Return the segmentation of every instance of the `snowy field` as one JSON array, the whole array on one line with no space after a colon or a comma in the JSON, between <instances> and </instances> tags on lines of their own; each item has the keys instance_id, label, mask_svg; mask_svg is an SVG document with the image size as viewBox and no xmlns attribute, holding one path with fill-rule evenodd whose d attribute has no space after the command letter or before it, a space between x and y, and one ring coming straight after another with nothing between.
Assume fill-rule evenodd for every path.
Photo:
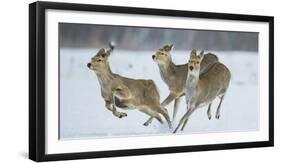
<instances>
[{"instance_id":1,"label":"snowy field","mask_svg":"<svg viewBox=\"0 0 281 163\"><path fill-rule=\"evenodd\" d=\"M62 140L81 139L90 139L121 136L139 136L165 134L172 134L172 130L168 128L167 124L161 124L155 119L149 126L143 126L143 124L148 118L148 116L136 110L125 111L119 108L119 111L126 112L128 116L121 119L117 118L109 111L105 108L104 101L101 96L99 84L95 73L87 68L87 64L93 56L97 53L98 49L60 49L60 137ZM193 134L217 132L253 131L259 129L259 82L258 84L259 72L258 57L257 53L241 52L212 52L218 55L220 61L226 65L231 70L232 76L230 86L222 104L220 120L215 119L215 113L218 103L218 98L212 105L212 119L208 121L207 114L207 106L197 110L192 114L184 131L178 133L189 134ZM138 79L153 79L156 83L159 89L161 98L161 102L166 98L169 92L167 87L160 77L158 66L151 58L153 51L142 52L128 51L123 51L116 49L110 58L110 64L113 72L128 77ZM186 51L173 51L172 54L173 59L176 64L182 64L187 62L190 52ZM173 123L173 129L177 126L179 120L186 110L185 98L182 97L180 108L175 121ZM172 118L173 102L167 108Z\"/></svg>"}]
</instances>

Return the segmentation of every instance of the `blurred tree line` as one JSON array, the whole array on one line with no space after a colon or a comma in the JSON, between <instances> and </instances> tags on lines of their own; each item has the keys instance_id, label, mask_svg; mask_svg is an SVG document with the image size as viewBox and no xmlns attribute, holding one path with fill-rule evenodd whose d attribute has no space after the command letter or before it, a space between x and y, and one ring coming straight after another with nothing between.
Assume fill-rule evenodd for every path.
<instances>
[{"instance_id":1,"label":"blurred tree line","mask_svg":"<svg viewBox=\"0 0 281 163\"><path fill-rule=\"evenodd\" d=\"M60 46L70 48L96 48L107 47L109 41L114 41L117 49L136 50L154 50L168 43L172 43L175 45L175 49L179 50L196 49L219 51L230 51L234 50L245 51L258 51L258 33L242 32L209 31L203 30L174 29L158 28L136 27L119 26L97 25L85 24L59 23L59 32Z\"/></svg>"}]
</instances>

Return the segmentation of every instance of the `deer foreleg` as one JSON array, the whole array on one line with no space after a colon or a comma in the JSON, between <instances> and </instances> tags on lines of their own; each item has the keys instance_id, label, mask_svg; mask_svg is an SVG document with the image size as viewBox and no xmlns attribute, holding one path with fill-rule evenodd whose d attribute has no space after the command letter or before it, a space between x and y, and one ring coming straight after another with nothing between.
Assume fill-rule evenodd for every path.
<instances>
[{"instance_id":1,"label":"deer foreleg","mask_svg":"<svg viewBox=\"0 0 281 163\"><path fill-rule=\"evenodd\" d=\"M173 116L173 120L175 120L176 115L178 111L180 102L180 97L178 98L176 98L174 102L174 109Z\"/></svg>"},{"instance_id":2,"label":"deer foreleg","mask_svg":"<svg viewBox=\"0 0 281 163\"><path fill-rule=\"evenodd\" d=\"M183 130L187 122L187 121L194 110L193 109L189 109L181 119L178 125L174 131L173 133L176 133L178 129L179 129L181 125L183 125L181 129L182 130Z\"/></svg>"},{"instance_id":3,"label":"deer foreleg","mask_svg":"<svg viewBox=\"0 0 281 163\"><path fill-rule=\"evenodd\" d=\"M178 110L178 108L179 100L175 99L177 98L177 95L174 93L170 93L166 99L161 103L161 106L164 107L168 105L168 104L174 100L175 100L174 108L173 115L173 121L175 117Z\"/></svg>"},{"instance_id":4,"label":"deer foreleg","mask_svg":"<svg viewBox=\"0 0 281 163\"><path fill-rule=\"evenodd\" d=\"M127 114L122 112L118 112L114 105L110 102L108 101L106 101L106 108L113 113L113 115L119 118L126 117L127 115Z\"/></svg>"},{"instance_id":5,"label":"deer foreleg","mask_svg":"<svg viewBox=\"0 0 281 163\"><path fill-rule=\"evenodd\" d=\"M164 107L166 106L171 102L176 99L177 95L173 93L170 93L166 99L161 103L161 106Z\"/></svg>"}]
</instances>

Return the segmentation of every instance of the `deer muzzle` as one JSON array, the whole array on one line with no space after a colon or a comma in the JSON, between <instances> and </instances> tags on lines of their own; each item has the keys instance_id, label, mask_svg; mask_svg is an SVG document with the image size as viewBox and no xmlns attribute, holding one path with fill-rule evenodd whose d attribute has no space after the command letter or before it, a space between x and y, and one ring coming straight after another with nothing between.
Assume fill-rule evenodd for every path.
<instances>
[{"instance_id":1,"label":"deer muzzle","mask_svg":"<svg viewBox=\"0 0 281 163\"><path fill-rule=\"evenodd\" d=\"M91 63L88 63L87 66L89 69L91 67Z\"/></svg>"}]
</instances>

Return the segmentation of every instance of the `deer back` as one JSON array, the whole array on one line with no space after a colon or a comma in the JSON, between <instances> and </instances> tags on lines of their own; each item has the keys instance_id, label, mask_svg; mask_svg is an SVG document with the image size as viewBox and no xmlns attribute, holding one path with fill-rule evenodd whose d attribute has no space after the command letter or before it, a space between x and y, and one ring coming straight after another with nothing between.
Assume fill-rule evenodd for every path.
<instances>
[{"instance_id":1,"label":"deer back","mask_svg":"<svg viewBox=\"0 0 281 163\"><path fill-rule=\"evenodd\" d=\"M201 74L209 70L212 65L217 62L219 62L219 60L217 56L211 53L206 53L208 54L205 54L203 59L200 65L200 74Z\"/></svg>"}]
</instances>

